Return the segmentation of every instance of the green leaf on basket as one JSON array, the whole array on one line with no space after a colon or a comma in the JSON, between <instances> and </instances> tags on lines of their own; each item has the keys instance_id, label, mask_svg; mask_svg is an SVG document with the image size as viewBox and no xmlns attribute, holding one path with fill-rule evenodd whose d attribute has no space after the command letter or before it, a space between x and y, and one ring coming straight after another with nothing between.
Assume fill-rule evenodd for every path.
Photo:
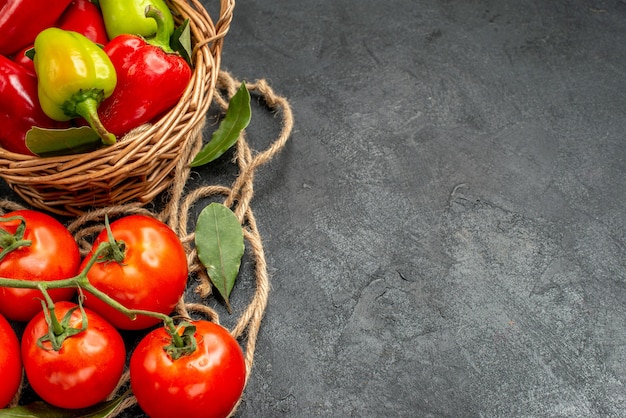
<instances>
[{"instance_id":1,"label":"green leaf on basket","mask_svg":"<svg viewBox=\"0 0 626 418\"><path fill-rule=\"evenodd\" d=\"M213 133L212 138L195 157L191 164L192 167L200 166L208 163L218 158L236 143L241 133L248 125L251 118L250 95L246 87L245 83L242 83L238 90L230 100L227 111L217 130Z\"/></svg>"},{"instance_id":2,"label":"green leaf on basket","mask_svg":"<svg viewBox=\"0 0 626 418\"><path fill-rule=\"evenodd\" d=\"M37 401L29 404L7 409L0 409L0 418L76 418L80 417L95 418L108 418L113 416L113 412L130 393L130 390L120 396L110 401L101 403L88 408L72 410L59 408L41 401Z\"/></svg>"},{"instance_id":3,"label":"green leaf on basket","mask_svg":"<svg viewBox=\"0 0 626 418\"><path fill-rule=\"evenodd\" d=\"M170 39L170 45L172 49L180 54L190 65L192 65L191 58L192 51L191 40L191 33L189 25L189 19L185 19L183 23L180 26L176 27Z\"/></svg>"},{"instance_id":4,"label":"green leaf on basket","mask_svg":"<svg viewBox=\"0 0 626 418\"><path fill-rule=\"evenodd\" d=\"M212 283L225 301L228 312L231 312L229 297L239 272L241 261L244 251L244 242L243 229L235 214L225 205L218 203L211 203L201 211L197 221L195 235L195 243L199 259L206 269Z\"/></svg>"},{"instance_id":5,"label":"green leaf on basket","mask_svg":"<svg viewBox=\"0 0 626 418\"><path fill-rule=\"evenodd\" d=\"M62 129L49 129L36 127L32 127L26 134L26 146L36 155L43 157L83 153L92 151L102 146L102 141L96 132L91 128L87 126Z\"/></svg>"}]
</instances>

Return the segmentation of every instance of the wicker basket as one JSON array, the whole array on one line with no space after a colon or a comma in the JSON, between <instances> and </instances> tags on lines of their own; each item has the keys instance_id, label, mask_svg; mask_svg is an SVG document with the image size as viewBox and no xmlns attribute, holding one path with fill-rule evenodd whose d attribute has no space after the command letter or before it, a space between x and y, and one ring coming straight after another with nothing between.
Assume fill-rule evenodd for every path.
<instances>
[{"instance_id":1,"label":"wicker basket","mask_svg":"<svg viewBox=\"0 0 626 418\"><path fill-rule=\"evenodd\" d=\"M89 208L104 207L134 201L146 204L167 189L174 179L175 168L182 159L189 157L190 142L197 139L213 97L219 71L223 40L230 26L235 0L220 0L220 17L215 23L198 0L167 0L176 19L189 18L192 37L194 70L191 81L179 103L158 121L153 124L141 126L120 139L115 145L84 154L43 158L13 153L0 148L0 175L17 194L31 205L61 215L79 215Z\"/></svg>"}]
</instances>

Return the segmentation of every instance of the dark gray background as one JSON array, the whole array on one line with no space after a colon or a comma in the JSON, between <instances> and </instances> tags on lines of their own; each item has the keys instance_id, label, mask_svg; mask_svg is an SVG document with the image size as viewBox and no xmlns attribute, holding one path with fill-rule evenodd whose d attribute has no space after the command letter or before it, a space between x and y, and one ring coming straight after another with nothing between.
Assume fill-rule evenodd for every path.
<instances>
[{"instance_id":1,"label":"dark gray background","mask_svg":"<svg viewBox=\"0 0 626 418\"><path fill-rule=\"evenodd\" d=\"M296 123L291 139L279 156L258 171L252 203L264 241L273 286L257 345L254 369L236 417L520 417L626 417L626 215L626 138L626 2L596 0L425 0L308 0L238 0L223 52L222 67L241 80L265 79L292 103ZM256 102L247 139L260 150L277 134L280 120ZM197 171L193 183L228 181L225 160ZM233 304L241 310L254 286L244 277L234 289ZM203 1L209 10L216 10L214 2Z\"/></svg>"},{"instance_id":2,"label":"dark gray background","mask_svg":"<svg viewBox=\"0 0 626 418\"><path fill-rule=\"evenodd\" d=\"M264 1L240 0L224 47L223 67L242 79L264 78L291 101L297 123L290 142L279 158L260 171L253 203L265 241L272 277L272 290L258 345L255 367L238 416L434 416L467 417L490 416L626 416L626 183L626 2L615 1L361 0ZM263 144L264 130L251 128L248 135Z\"/></svg>"}]
</instances>

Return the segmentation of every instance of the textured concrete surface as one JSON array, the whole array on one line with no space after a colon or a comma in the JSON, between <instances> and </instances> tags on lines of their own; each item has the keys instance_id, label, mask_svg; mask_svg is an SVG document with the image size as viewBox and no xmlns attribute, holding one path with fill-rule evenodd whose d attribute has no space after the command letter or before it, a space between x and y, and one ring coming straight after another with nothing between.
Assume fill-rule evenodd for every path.
<instances>
[{"instance_id":1,"label":"textured concrete surface","mask_svg":"<svg viewBox=\"0 0 626 418\"><path fill-rule=\"evenodd\" d=\"M261 333L253 376L237 416L340 416L491 417L536 416L599 417L626 416L626 240L626 140L624 134L626 126L626 2L614 1L380 1L314 0L306 2L240 0L224 51L223 66L242 79L266 78L276 90L290 99L297 119L291 142L278 159L260 172L254 203L273 273L270 303ZM266 138L264 129L250 130L251 140Z\"/></svg>"},{"instance_id":2,"label":"textured concrete surface","mask_svg":"<svg viewBox=\"0 0 626 418\"><path fill-rule=\"evenodd\" d=\"M291 100L297 124L289 144L273 162L259 171L253 205L265 243L273 283L269 304L258 341L253 373L236 417L626 417L626 184L626 47L626 2L602 0L507 1L405 0L345 0L275 1L238 0L221 65L242 80L266 79L276 91ZM247 138L262 149L277 132L277 119L257 106ZM198 170L195 182L212 182L222 176L220 164ZM244 280L234 288L234 306L245 304L253 286Z\"/></svg>"}]
</instances>

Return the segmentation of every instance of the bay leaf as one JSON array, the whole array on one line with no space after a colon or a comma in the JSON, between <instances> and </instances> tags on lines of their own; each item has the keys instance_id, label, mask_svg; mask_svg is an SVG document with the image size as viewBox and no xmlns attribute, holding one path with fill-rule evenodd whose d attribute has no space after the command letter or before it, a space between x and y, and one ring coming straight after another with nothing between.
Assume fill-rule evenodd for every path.
<instances>
[{"instance_id":1,"label":"bay leaf","mask_svg":"<svg viewBox=\"0 0 626 418\"><path fill-rule=\"evenodd\" d=\"M191 37L191 32L189 24L189 19L185 19L181 25L175 28L170 40L170 43L173 50L181 55L187 62L191 67L192 65L191 56L192 52Z\"/></svg>"},{"instance_id":2,"label":"bay leaf","mask_svg":"<svg viewBox=\"0 0 626 418\"><path fill-rule=\"evenodd\" d=\"M36 155L43 157L62 155L68 155L89 152L99 148L103 144L97 133L91 127L85 126L62 129L50 129L37 127L33 127L26 133L26 146Z\"/></svg>"},{"instance_id":3,"label":"bay leaf","mask_svg":"<svg viewBox=\"0 0 626 418\"><path fill-rule=\"evenodd\" d=\"M244 82L241 84L238 90L229 101L229 105L224 118L220 123L217 130L213 134L211 139L199 152L191 163L191 167L197 167L208 163L218 158L236 143L241 133L249 124L251 117L250 95Z\"/></svg>"},{"instance_id":4,"label":"bay leaf","mask_svg":"<svg viewBox=\"0 0 626 418\"><path fill-rule=\"evenodd\" d=\"M206 269L212 283L224 300L228 311L231 312L229 297L239 272L241 261L244 251L244 239L242 227L234 213L225 205L218 203L211 203L201 211L196 224L195 237L195 243L199 259Z\"/></svg>"}]
</instances>

